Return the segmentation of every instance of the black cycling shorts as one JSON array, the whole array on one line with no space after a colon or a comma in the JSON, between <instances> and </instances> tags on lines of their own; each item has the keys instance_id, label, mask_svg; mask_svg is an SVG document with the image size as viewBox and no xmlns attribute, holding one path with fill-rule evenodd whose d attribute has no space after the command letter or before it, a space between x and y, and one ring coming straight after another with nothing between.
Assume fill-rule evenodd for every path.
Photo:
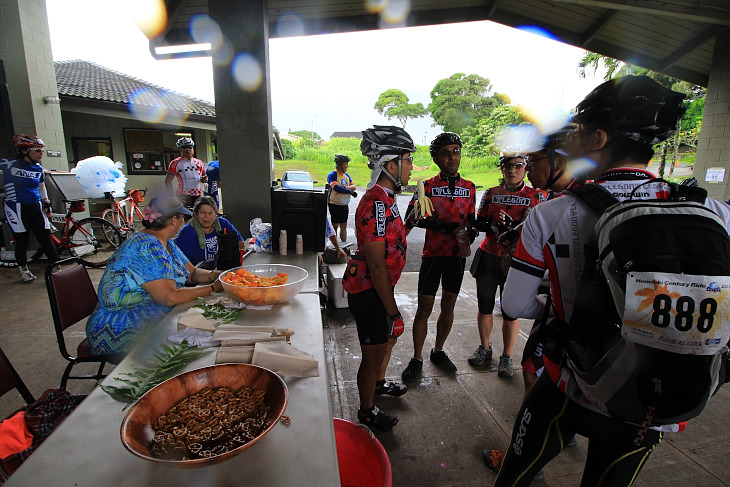
<instances>
[{"instance_id":1,"label":"black cycling shorts","mask_svg":"<svg viewBox=\"0 0 730 487\"><path fill-rule=\"evenodd\" d=\"M330 212L331 223L336 224L347 223L349 211L349 205L339 205L328 203L329 212Z\"/></svg>"},{"instance_id":2,"label":"black cycling shorts","mask_svg":"<svg viewBox=\"0 0 730 487\"><path fill-rule=\"evenodd\" d=\"M476 278L478 307L479 313L486 315L491 315L494 309L497 287L502 293L506 279L501 267L502 259L485 251L478 249L474 259L478 258L477 265L472 267L472 275Z\"/></svg>"},{"instance_id":3,"label":"black cycling shorts","mask_svg":"<svg viewBox=\"0 0 730 487\"><path fill-rule=\"evenodd\" d=\"M389 332L387 320L387 313L381 300L375 289L371 288L361 292L353 294L348 294L348 303L350 311L355 319L360 345L377 345L387 343L389 336Z\"/></svg>"},{"instance_id":4,"label":"black cycling shorts","mask_svg":"<svg viewBox=\"0 0 730 487\"><path fill-rule=\"evenodd\" d=\"M435 257L423 257L419 273L418 288L418 294L430 296L435 296L440 283L443 290L454 294L458 294L462 283L464 273L466 258L455 256L439 256Z\"/></svg>"},{"instance_id":5,"label":"black cycling shorts","mask_svg":"<svg viewBox=\"0 0 730 487\"><path fill-rule=\"evenodd\" d=\"M638 447L633 442L639 432L640 427L604 415L586 408L569 398L553 383L548 374L542 374L526 398L517 416L505 458L495 482L495 486L528 487L536 473L558 454L576 433L590 439L581 486L630 486L657 444L661 441L661 433L648 429Z\"/></svg>"}]
</instances>

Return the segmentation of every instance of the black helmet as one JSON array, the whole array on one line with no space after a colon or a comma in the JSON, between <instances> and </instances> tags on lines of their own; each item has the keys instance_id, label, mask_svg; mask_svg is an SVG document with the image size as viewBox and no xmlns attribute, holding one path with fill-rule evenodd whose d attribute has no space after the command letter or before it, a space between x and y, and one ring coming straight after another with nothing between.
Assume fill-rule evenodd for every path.
<instances>
[{"instance_id":1,"label":"black helmet","mask_svg":"<svg viewBox=\"0 0 730 487\"><path fill-rule=\"evenodd\" d=\"M649 77L628 75L608 81L598 86L579 103L572 121L579 124L592 124L612 132L620 134L629 139L648 144L654 144L665 140L675 132L678 121L685 111L681 104L686 95L665 88Z\"/></svg>"},{"instance_id":2,"label":"black helmet","mask_svg":"<svg viewBox=\"0 0 730 487\"><path fill-rule=\"evenodd\" d=\"M334 161L336 164L340 164L348 162L352 161L351 160L347 155L341 154L336 154L334 157Z\"/></svg>"},{"instance_id":3,"label":"black helmet","mask_svg":"<svg viewBox=\"0 0 730 487\"><path fill-rule=\"evenodd\" d=\"M461 147L463 146L462 141L459 135L455 133L451 132L445 132L436 136L432 141L429 148L429 151L432 158L436 157L438 150L443 147L449 145L457 144Z\"/></svg>"},{"instance_id":4,"label":"black helmet","mask_svg":"<svg viewBox=\"0 0 730 487\"><path fill-rule=\"evenodd\" d=\"M541 150L550 151L559 151L564 154L565 149L565 145L568 135L575 130L575 126L569 124L554 132L547 135Z\"/></svg>"},{"instance_id":5,"label":"black helmet","mask_svg":"<svg viewBox=\"0 0 730 487\"><path fill-rule=\"evenodd\" d=\"M183 137L179 139L178 139L176 143L177 148L181 149L188 148L194 148L194 144L193 140L187 137Z\"/></svg>"},{"instance_id":6,"label":"black helmet","mask_svg":"<svg viewBox=\"0 0 730 487\"><path fill-rule=\"evenodd\" d=\"M417 151L411 137L404 129L394 126L384 126L376 125L372 128L361 132L363 137L361 144L361 153L369 158L369 167L372 169L376 163L380 162L380 158L384 155L399 155Z\"/></svg>"}]
</instances>

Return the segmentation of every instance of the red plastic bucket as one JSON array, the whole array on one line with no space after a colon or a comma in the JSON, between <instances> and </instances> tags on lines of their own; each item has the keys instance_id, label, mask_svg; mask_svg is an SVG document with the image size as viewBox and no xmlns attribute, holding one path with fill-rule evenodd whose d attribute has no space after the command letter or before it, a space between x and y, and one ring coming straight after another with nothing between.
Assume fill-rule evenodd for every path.
<instances>
[{"instance_id":1,"label":"red plastic bucket","mask_svg":"<svg viewBox=\"0 0 730 487\"><path fill-rule=\"evenodd\" d=\"M334 426L340 477L342 487L391 487L392 483L391 465L387 454L381 443L365 429L352 422L334 417Z\"/></svg>"}]
</instances>

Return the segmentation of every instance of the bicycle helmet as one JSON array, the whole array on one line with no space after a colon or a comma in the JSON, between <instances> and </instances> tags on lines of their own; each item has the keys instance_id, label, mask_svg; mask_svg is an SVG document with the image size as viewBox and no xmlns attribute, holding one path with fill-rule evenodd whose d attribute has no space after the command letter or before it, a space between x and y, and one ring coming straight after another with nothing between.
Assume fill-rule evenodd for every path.
<instances>
[{"instance_id":1,"label":"bicycle helmet","mask_svg":"<svg viewBox=\"0 0 730 487\"><path fill-rule=\"evenodd\" d=\"M183 137L177 140L176 144L177 148L181 149L185 149L194 148L195 145L192 139L187 137Z\"/></svg>"},{"instance_id":2,"label":"bicycle helmet","mask_svg":"<svg viewBox=\"0 0 730 487\"><path fill-rule=\"evenodd\" d=\"M579 124L591 124L635 141L647 144L654 144L666 140L675 132L678 121L685 111L681 104L686 95L667 89L647 76L638 76L629 75L610 80L598 86L578 104L572 122Z\"/></svg>"},{"instance_id":3,"label":"bicycle helmet","mask_svg":"<svg viewBox=\"0 0 730 487\"><path fill-rule=\"evenodd\" d=\"M564 148L568 135L576 129L573 125L566 125L557 131L550 134L546 135L541 149L534 152L547 152L546 158L549 162L549 172L546 184L546 188L550 188L556 181L562 177L564 169L556 173L556 155L559 154L565 157L568 155Z\"/></svg>"},{"instance_id":4,"label":"bicycle helmet","mask_svg":"<svg viewBox=\"0 0 730 487\"><path fill-rule=\"evenodd\" d=\"M445 132L436 136L432 141L429 148L429 151L432 158L435 158L439 150L444 146L457 144L461 147L463 146L462 141L459 135L455 133L451 132Z\"/></svg>"},{"instance_id":5,"label":"bicycle helmet","mask_svg":"<svg viewBox=\"0 0 730 487\"><path fill-rule=\"evenodd\" d=\"M396 191L402 190L401 177L401 155L408 153L416 152L415 144L409 134L403 129L399 127L374 125L374 127L361 132L363 137L361 144L361 153L368 157L368 167L372 170L371 181L368 185L368 189L372 188L382 172L394 182ZM396 180L388 172L383 170L386 163L397 159L398 167L398 176Z\"/></svg>"},{"instance_id":6,"label":"bicycle helmet","mask_svg":"<svg viewBox=\"0 0 730 487\"><path fill-rule=\"evenodd\" d=\"M527 156L521 147L512 146L506 148L500 152L498 163L499 167L501 168L508 162L514 159L522 159L525 164L527 163Z\"/></svg>"},{"instance_id":7,"label":"bicycle helmet","mask_svg":"<svg viewBox=\"0 0 730 487\"><path fill-rule=\"evenodd\" d=\"M334 157L334 161L336 164L340 164L348 162L352 161L351 160L347 155L341 154L336 154Z\"/></svg>"},{"instance_id":8,"label":"bicycle helmet","mask_svg":"<svg viewBox=\"0 0 730 487\"><path fill-rule=\"evenodd\" d=\"M43 141L36 135L18 134L13 135L13 143L16 148L20 149L27 148L44 147L45 145Z\"/></svg>"}]
</instances>

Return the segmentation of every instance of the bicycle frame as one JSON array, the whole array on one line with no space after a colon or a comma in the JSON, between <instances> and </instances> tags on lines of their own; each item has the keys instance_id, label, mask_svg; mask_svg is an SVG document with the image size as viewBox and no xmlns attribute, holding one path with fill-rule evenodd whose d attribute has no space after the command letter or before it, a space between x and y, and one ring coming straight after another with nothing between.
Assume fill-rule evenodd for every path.
<instances>
[{"instance_id":1,"label":"bicycle frame","mask_svg":"<svg viewBox=\"0 0 730 487\"><path fill-rule=\"evenodd\" d=\"M113 207L109 209L115 211L118 216L112 223L116 225L121 231L126 233L135 231L135 214L138 219L141 222L144 217L136 201L131 197L131 189L122 200L118 201L109 193L105 193L105 197L113 202ZM144 190L137 190L143 192L143 197L147 191L145 188ZM126 207L128 203L130 207ZM105 218L103 214L101 218Z\"/></svg>"},{"instance_id":2,"label":"bicycle frame","mask_svg":"<svg viewBox=\"0 0 730 487\"><path fill-rule=\"evenodd\" d=\"M69 230L73 227L89 238L93 238L93 236L76 220L72 217L72 213L69 209L63 218L64 227L60 230L61 234L60 240L52 231L51 236L51 240L56 246L58 250L68 249L79 246L71 243L68 236ZM59 223L57 219L60 214L52 214L51 222L55 222Z\"/></svg>"}]
</instances>

